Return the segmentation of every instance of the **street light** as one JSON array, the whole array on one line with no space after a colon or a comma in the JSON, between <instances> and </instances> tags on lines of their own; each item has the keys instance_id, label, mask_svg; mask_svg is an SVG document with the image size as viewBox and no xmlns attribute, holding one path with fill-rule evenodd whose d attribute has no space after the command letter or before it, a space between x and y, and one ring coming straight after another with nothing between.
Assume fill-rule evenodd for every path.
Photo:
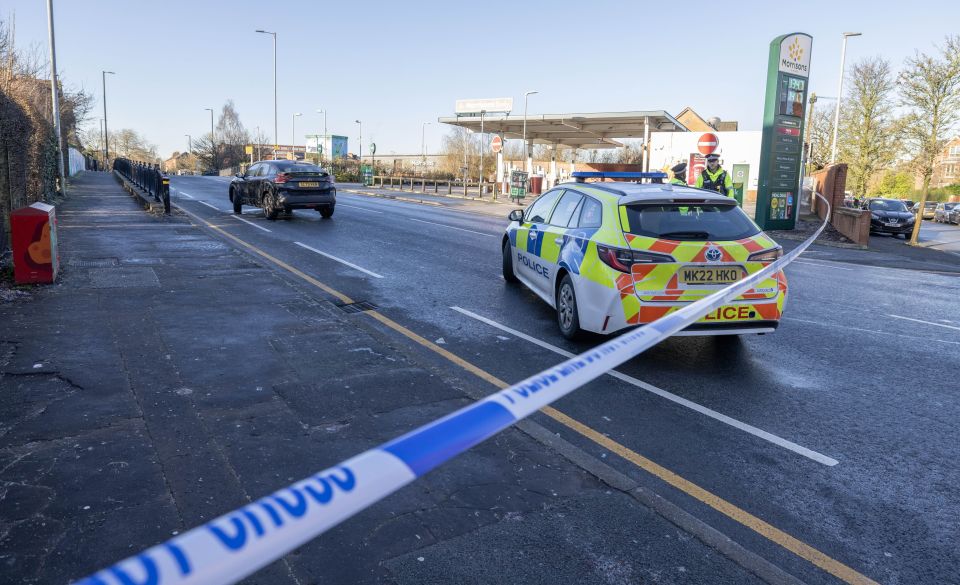
<instances>
[{"instance_id":1,"label":"street light","mask_svg":"<svg viewBox=\"0 0 960 585\"><path fill-rule=\"evenodd\" d=\"M60 107L58 90L56 56L53 4L52 0L47 0L48 22L50 53L51 72L50 76L54 124L57 146L58 174L59 186L61 192L66 193L66 188L64 162L64 149L63 138L61 130Z\"/></svg>"},{"instance_id":2,"label":"street light","mask_svg":"<svg viewBox=\"0 0 960 585\"><path fill-rule=\"evenodd\" d=\"M107 112L107 103L106 96L105 75L108 74L116 74L111 71L102 71L103 85L103 95L104 117L104 162L106 166L109 166L109 148L108 135Z\"/></svg>"},{"instance_id":3,"label":"street light","mask_svg":"<svg viewBox=\"0 0 960 585\"><path fill-rule=\"evenodd\" d=\"M214 110L211 108L204 108L205 110L210 111L211 119L211 169L217 171L216 155L216 149L214 129Z\"/></svg>"},{"instance_id":4,"label":"street light","mask_svg":"<svg viewBox=\"0 0 960 585\"><path fill-rule=\"evenodd\" d=\"M524 107L523 130L523 140L526 159L526 170L529 175L532 171L532 163L530 150L527 144L526 139L527 108L529 94L530 95L538 94L538 91L529 91L524 93Z\"/></svg>"},{"instance_id":5,"label":"street light","mask_svg":"<svg viewBox=\"0 0 960 585\"><path fill-rule=\"evenodd\" d=\"M358 135L359 133L359 157L358 155L360 167L362 168L362 123L359 119L354 121L359 125Z\"/></svg>"},{"instance_id":6,"label":"street light","mask_svg":"<svg viewBox=\"0 0 960 585\"><path fill-rule=\"evenodd\" d=\"M296 117L302 116L302 113L294 113L292 117L292 150L294 158L296 160L295 149L295 125Z\"/></svg>"},{"instance_id":7,"label":"street light","mask_svg":"<svg viewBox=\"0 0 960 585\"><path fill-rule=\"evenodd\" d=\"M324 159L322 150L326 150L325 149L327 134L327 114L326 110L321 109L317 109L316 112L323 114L324 122L324 127L323 144L321 148L321 152L320 157L321 164L323 164Z\"/></svg>"},{"instance_id":8,"label":"street light","mask_svg":"<svg viewBox=\"0 0 960 585\"><path fill-rule=\"evenodd\" d=\"M837 153L837 143L840 109L842 98L842 91L844 78L845 56L847 41L849 37L859 36L863 33L848 32L844 32L841 56L840 76L837 100L835 111L833 132L833 136L831 156L831 164L835 164Z\"/></svg>"},{"instance_id":9,"label":"street light","mask_svg":"<svg viewBox=\"0 0 960 585\"><path fill-rule=\"evenodd\" d=\"M277 33L258 29L254 32L264 34L268 34L273 36L274 69L274 96L275 140L274 156L276 159L276 154L279 146L278 139L277 94Z\"/></svg>"},{"instance_id":10,"label":"street light","mask_svg":"<svg viewBox=\"0 0 960 585\"><path fill-rule=\"evenodd\" d=\"M422 125L422 173L426 174L425 173L426 167L426 160L425 139L425 126L431 124L431 122L423 122Z\"/></svg>"},{"instance_id":11,"label":"street light","mask_svg":"<svg viewBox=\"0 0 960 585\"><path fill-rule=\"evenodd\" d=\"M192 159L193 156L192 149L192 136L188 134L183 135L188 138L188 153Z\"/></svg>"}]
</instances>

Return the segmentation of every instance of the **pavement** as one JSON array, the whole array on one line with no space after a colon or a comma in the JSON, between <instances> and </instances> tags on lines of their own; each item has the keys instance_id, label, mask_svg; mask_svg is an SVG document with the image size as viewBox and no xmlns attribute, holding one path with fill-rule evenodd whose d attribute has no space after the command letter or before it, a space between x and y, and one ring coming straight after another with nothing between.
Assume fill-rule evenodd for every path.
<instances>
[{"instance_id":1,"label":"pavement","mask_svg":"<svg viewBox=\"0 0 960 585\"><path fill-rule=\"evenodd\" d=\"M362 313L346 313L336 300L215 236L216 231L181 213L166 218L148 214L106 173L84 173L73 179L69 197L58 209L62 275L57 285L38 287L0 306L0 389L5 405L0 414L0 561L4 583L63 583L79 578L453 410L492 389L473 378L438 368L434 357ZM713 543L707 529L678 511L656 511L643 504L644 490L601 464L589 470L573 462L587 456L534 424L507 430L249 578L248 583L600 583L639 582L740 583L792 581L749 552Z\"/></svg>"}]
</instances>

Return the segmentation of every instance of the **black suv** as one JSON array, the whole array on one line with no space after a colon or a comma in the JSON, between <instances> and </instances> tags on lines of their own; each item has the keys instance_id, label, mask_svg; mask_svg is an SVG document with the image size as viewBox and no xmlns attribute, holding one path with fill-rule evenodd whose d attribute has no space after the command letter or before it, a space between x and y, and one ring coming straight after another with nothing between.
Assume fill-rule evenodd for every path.
<instances>
[{"instance_id":1,"label":"black suv","mask_svg":"<svg viewBox=\"0 0 960 585\"><path fill-rule=\"evenodd\" d=\"M331 218L334 212L336 200L336 193L333 174L313 164L282 160L270 160L255 163L249 167L245 173L236 175L230 184L229 195L235 214L241 214L243 204L261 207L267 219L273 220L282 212L289 214L295 209L315 209L325 218Z\"/></svg>"},{"instance_id":2,"label":"black suv","mask_svg":"<svg viewBox=\"0 0 960 585\"><path fill-rule=\"evenodd\" d=\"M902 200L875 198L867 201L863 207L871 211L870 232L889 233L899 235L906 239L912 233L916 218L913 213L908 211Z\"/></svg>"}]
</instances>

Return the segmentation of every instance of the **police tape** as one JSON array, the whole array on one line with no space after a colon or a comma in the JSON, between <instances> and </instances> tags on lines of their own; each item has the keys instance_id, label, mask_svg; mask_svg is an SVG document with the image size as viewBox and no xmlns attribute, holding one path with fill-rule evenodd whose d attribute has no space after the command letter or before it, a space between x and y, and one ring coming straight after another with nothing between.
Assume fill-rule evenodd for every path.
<instances>
[{"instance_id":1,"label":"police tape","mask_svg":"<svg viewBox=\"0 0 960 585\"><path fill-rule=\"evenodd\" d=\"M727 303L785 267L810 246L826 227L826 220L815 233L795 249L746 278L640 328L628 332L453 413L240 508L76 582L80 585L222 585L236 582L394 492L438 466L637 355ZM830 215L830 204L822 198Z\"/></svg>"}]
</instances>

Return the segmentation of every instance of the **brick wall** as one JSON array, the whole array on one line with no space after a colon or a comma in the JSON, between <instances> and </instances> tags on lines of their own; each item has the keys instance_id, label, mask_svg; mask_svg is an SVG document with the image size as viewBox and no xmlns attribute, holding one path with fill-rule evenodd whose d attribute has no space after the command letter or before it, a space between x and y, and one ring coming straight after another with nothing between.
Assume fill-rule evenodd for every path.
<instances>
[{"instance_id":1,"label":"brick wall","mask_svg":"<svg viewBox=\"0 0 960 585\"><path fill-rule=\"evenodd\" d=\"M847 165L842 163L829 166L812 174L815 185L815 190L825 197L830 203L831 207L835 210L843 206L847 173ZM815 196L811 196L811 207L823 220L826 212Z\"/></svg>"}]
</instances>

